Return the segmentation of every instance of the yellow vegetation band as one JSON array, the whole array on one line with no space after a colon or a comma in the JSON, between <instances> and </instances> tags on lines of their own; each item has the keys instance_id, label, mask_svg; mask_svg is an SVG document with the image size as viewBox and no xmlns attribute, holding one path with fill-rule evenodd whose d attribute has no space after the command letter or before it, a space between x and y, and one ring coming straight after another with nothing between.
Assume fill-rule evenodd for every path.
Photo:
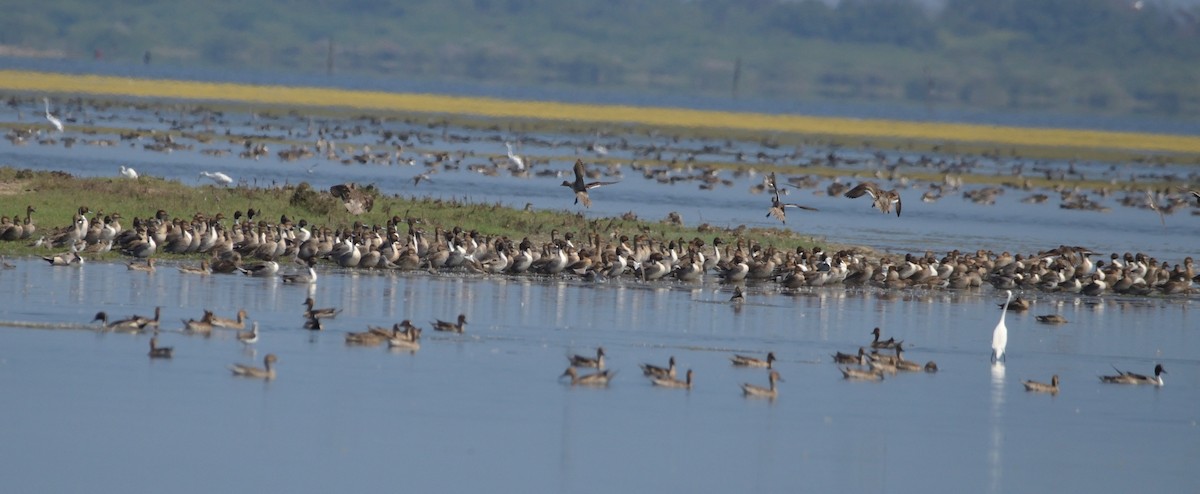
<instances>
[{"instance_id":1,"label":"yellow vegetation band","mask_svg":"<svg viewBox=\"0 0 1200 494\"><path fill-rule=\"evenodd\" d=\"M898 121L894 120L821 117L612 105L596 105L405 93L186 81L141 79L120 77L0 70L0 90L54 93L109 95L321 107L341 107L381 111L476 115L488 117L557 120L619 124L642 124L651 126L709 128L815 135L909 140L929 142L988 143L1004 146L1027 146L1148 151L1174 153L1200 153L1200 137L1144 133Z\"/></svg>"}]
</instances>

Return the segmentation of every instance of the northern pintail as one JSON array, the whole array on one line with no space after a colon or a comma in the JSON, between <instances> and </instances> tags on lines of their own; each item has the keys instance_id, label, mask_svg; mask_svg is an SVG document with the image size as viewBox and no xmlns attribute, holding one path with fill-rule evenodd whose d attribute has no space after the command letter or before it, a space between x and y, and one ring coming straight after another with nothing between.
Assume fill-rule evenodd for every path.
<instances>
[{"instance_id":1,"label":"northern pintail","mask_svg":"<svg viewBox=\"0 0 1200 494\"><path fill-rule=\"evenodd\" d=\"M303 326L306 330L307 329L315 331L320 331L324 329L321 322L321 319L316 317L306 316L306 320Z\"/></svg>"},{"instance_id":2,"label":"northern pintail","mask_svg":"<svg viewBox=\"0 0 1200 494\"><path fill-rule=\"evenodd\" d=\"M603 369L605 365L605 351L603 347L598 347L597 349L595 358L577 354L575 355L568 356L571 366L576 367L596 368Z\"/></svg>"},{"instance_id":3,"label":"northern pintail","mask_svg":"<svg viewBox=\"0 0 1200 494\"><path fill-rule=\"evenodd\" d=\"M652 385L669 388L691 389L693 382L693 372L690 368L686 373L685 380L680 380L673 377L675 376L658 376L651 379Z\"/></svg>"},{"instance_id":4,"label":"northern pintail","mask_svg":"<svg viewBox=\"0 0 1200 494\"><path fill-rule=\"evenodd\" d=\"M883 380L884 378L882 370L875 368L869 371L844 367L839 367L844 379L857 380Z\"/></svg>"},{"instance_id":5,"label":"northern pintail","mask_svg":"<svg viewBox=\"0 0 1200 494\"><path fill-rule=\"evenodd\" d=\"M729 301L736 304L744 303L745 299L743 290L741 286L735 286L734 292Z\"/></svg>"},{"instance_id":6,"label":"northern pintail","mask_svg":"<svg viewBox=\"0 0 1200 494\"><path fill-rule=\"evenodd\" d=\"M1156 364L1153 377L1121 370L1114 368L1118 374L1114 375L1100 376L1101 381L1106 383L1127 384L1149 384L1157 386L1163 386L1164 382L1161 375L1167 373L1161 364Z\"/></svg>"},{"instance_id":7,"label":"northern pintail","mask_svg":"<svg viewBox=\"0 0 1200 494\"><path fill-rule=\"evenodd\" d=\"M333 308L314 308L315 302L312 297L307 297L304 303L307 309L304 313L304 317L311 319L333 318L339 313L341 312L341 309Z\"/></svg>"},{"instance_id":8,"label":"northern pintail","mask_svg":"<svg viewBox=\"0 0 1200 494\"><path fill-rule=\"evenodd\" d=\"M777 397L777 390L776 383L783 381L778 371L772 370L769 374L769 387L763 387L745 382L741 386L744 396L753 397L773 398Z\"/></svg>"},{"instance_id":9,"label":"northern pintail","mask_svg":"<svg viewBox=\"0 0 1200 494\"><path fill-rule=\"evenodd\" d=\"M570 377L572 385L603 386L607 386L610 380L616 373L609 370L602 370L592 374L579 375L574 367L568 367L560 377Z\"/></svg>"},{"instance_id":10,"label":"northern pintail","mask_svg":"<svg viewBox=\"0 0 1200 494\"><path fill-rule=\"evenodd\" d=\"M178 268L181 273L206 275L211 273L211 271L208 260L201 260L200 267L195 267L182 265Z\"/></svg>"},{"instance_id":11,"label":"northern pintail","mask_svg":"<svg viewBox=\"0 0 1200 494\"><path fill-rule=\"evenodd\" d=\"M139 322L141 328L149 327L157 330L159 326L161 311L161 307L155 307L154 318L149 318L145 316L136 315L131 317Z\"/></svg>"},{"instance_id":12,"label":"northern pintail","mask_svg":"<svg viewBox=\"0 0 1200 494\"><path fill-rule=\"evenodd\" d=\"M317 275L313 262L309 262L306 273L291 274L282 276L283 283L302 284L315 283L317 280Z\"/></svg>"},{"instance_id":13,"label":"northern pintail","mask_svg":"<svg viewBox=\"0 0 1200 494\"><path fill-rule=\"evenodd\" d=\"M190 319L188 320L182 320L186 332L208 334L212 332L213 326L210 321L211 321L212 313L206 310L201 320Z\"/></svg>"},{"instance_id":14,"label":"northern pintail","mask_svg":"<svg viewBox=\"0 0 1200 494\"><path fill-rule=\"evenodd\" d=\"M229 367L233 374L237 376L270 380L276 378L276 373L274 366L278 359L275 354L267 354L263 359L264 366L262 368L240 364L234 364Z\"/></svg>"},{"instance_id":15,"label":"northern pintail","mask_svg":"<svg viewBox=\"0 0 1200 494\"><path fill-rule=\"evenodd\" d=\"M1026 391L1050 393L1053 394L1057 394L1059 390L1059 375L1053 375L1050 384L1048 384L1030 380L1023 381L1023 385Z\"/></svg>"},{"instance_id":16,"label":"northern pintail","mask_svg":"<svg viewBox=\"0 0 1200 494\"><path fill-rule=\"evenodd\" d=\"M391 338L393 332L384 328L368 326L368 331L364 332L348 332L345 336L345 343L366 346L373 346L381 344Z\"/></svg>"},{"instance_id":17,"label":"northern pintail","mask_svg":"<svg viewBox=\"0 0 1200 494\"><path fill-rule=\"evenodd\" d=\"M52 266L73 266L78 267L84 265L84 259L76 252L69 252L52 256L43 256L42 258Z\"/></svg>"},{"instance_id":18,"label":"northern pintail","mask_svg":"<svg viewBox=\"0 0 1200 494\"><path fill-rule=\"evenodd\" d=\"M1060 315L1056 314L1051 314L1047 315L1040 315L1035 317L1038 322L1048 324L1064 324L1069 322L1066 318Z\"/></svg>"},{"instance_id":19,"label":"northern pintail","mask_svg":"<svg viewBox=\"0 0 1200 494\"><path fill-rule=\"evenodd\" d=\"M584 182L587 175L584 162L578 159L574 165L574 181L564 181L559 185L571 188L575 195L575 204L583 204L586 208L590 208L591 201L588 195L588 190L602 186L616 184L618 181L603 182L599 181L593 182Z\"/></svg>"},{"instance_id":20,"label":"northern pintail","mask_svg":"<svg viewBox=\"0 0 1200 494\"><path fill-rule=\"evenodd\" d=\"M104 329L117 330L139 330L143 328L145 324L144 319L138 316L133 316L128 318L109 322L107 312L99 311L91 322L100 321Z\"/></svg>"},{"instance_id":21,"label":"northern pintail","mask_svg":"<svg viewBox=\"0 0 1200 494\"><path fill-rule=\"evenodd\" d=\"M247 314L245 309L239 309L235 319L230 319L217 316L210 312L209 322L214 326L223 328L240 330L245 328L245 319Z\"/></svg>"},{"instance_id":22,"label":"northern pintail","mask_svg":"<svg viewBox=\"0 0 1200 494\"><path fill-rule=\"evenodd\" d=\"M1006 361L1005 353L1007 342L1007 328L1005 324L1005 316L1007 312L1007 305L1012 299L1012 290L1006 290L1006 301L1002 309L1001 316L993 332L991 362Z\"/></svg>"},{"instance_id":23,"label":"northern pintail","mask_svg":"<svg viewBox=\"0 0 1200 494\"><path fill-rule=\"evenodd\" d=\"M460 333L464 332L467 321L465 314L460 314L457 319L457 323L450 322L441 320L437 320L431 323L435 331Z\"/></svg>"},{"instance_id":24,"label":"northern pintail","mask_svg":"<svg viewBox=\"0 0 1200 494\"><path fill-rule=\"evenodd\" d=\"M252 324L251 330L246 332L238 332L237 337L240 342L247 345L256 343L259 339L259 326L257 321Z\"/></svg>"},{"instance_id":25,"label":"northern pintail","mask_svg":"<svg viewBox=\"0 0 1200 494\"><path fill-rule=\"evenodd\" d=\"M173 354L173 347L157 347L157 335L151 337L149 343L150 349L148 354L150 358L172 358Z\"/></svg>"},{"instance_id":26,"label":"northern pintail","mask_svg":"<svg viewBox=\"0 0 1200 494\"><path fill-rule=\"evenodd\" d=\"M772 205L768 210L767 217L774 217L786 225L786 208L796 208L811 211L818 211L818 209L793 203L783 203L780 199L779 189L777 186L774 171L769 175L769 185L772 191Z\"/></svg>"},{"instance_id":27,"label":"northern pintail","mask_svg":"<svg viewBox=\"0 0 1200 494\"><path fill-rule=\"evenodd\" d=\"M669 365L665 367L656 366L651 364L641 364L641 367L645 376L655 378L675 378L676 374L676 362L674 356L669 357Z\"/></svg>"},{"instance_id":28,"label":"northern pintail","mask_svg":"<svg viewBox=\"0 0 1200 494\"><path fill-rule=\"evenodd\" d=\"M773 363L776 359L776 358L773 352L768 352L765 360L754 357L736 354L730 358L732 365L742 367L764 367L769 369L773 368Z\"/></svg>"},{"instance_id":29,"label":"northern pintail","mask_svg":"<svg viewBox=\"0 0 1200 494\"><path fill-rule=\"evenodd\" d=\"M405 320L393 326L392 336L388 339L390 348L404 350L415 351L420 349L420 341L421 329L416 327L408 320Z\"/></svg>"},{"instance_id":30,"label":"northern pintail","mask_svg":"<svg viewBox=\"0 0 1200 494\"><path fill-rule=\"evenodd\" d=\"M872 182L862 182L844 194L846 198L857 198L864 195L869 195L873 201L871 205L885 214L890 212L893 205L895 206L897 216L900 217L902 204L900 196L896 189L887 190L883 190L876 184Z\"/></svg>"},{"instance_id":31,"label":"northern pintail","mask_svg":"<svg viewBox=\"0 0 1200 494\"><path fill-rule=\"evenodd\" d=\"M857 354L849 354L838 352L832 356L835 363L842 364L851 364L866 365L866 353L864 348L860 347Z\"/></svg>"},{"instance_id":32,"label":"northern pintail","mask_svg":"<svg viewBox=\"0 0 1200 494\"><path fill-rule=\"evenodd\" d=\"M128 269L152 273L155 272L155 258L147 258L145 263L141 263L133 262L128 263Z\"/></svg>"},{"instance_id":33,"label":"northern pintail","mask_svg":"<svg viewBox=\"0 0 1200 494\"><path fill-rule=\"evenodd\" d=\"M876 326L871 333L874 337L871 346L874 349L890 349L894 348L898 345L903 343L903 340L897 342L893 336L887 340L881 340L881 329Z\"/></svg>"},{"instance_id":34,"label":"northern pintail","mask_svg":"<svg viewBox=\"0 0 1200 494\"><path fill-rule=\"evenodd\" d=\"M279 271L279 264L275 261L265 261L244 266L239 268L243 273L249 276L260 277L272 277Z\"/></svg>"}]
</instances>

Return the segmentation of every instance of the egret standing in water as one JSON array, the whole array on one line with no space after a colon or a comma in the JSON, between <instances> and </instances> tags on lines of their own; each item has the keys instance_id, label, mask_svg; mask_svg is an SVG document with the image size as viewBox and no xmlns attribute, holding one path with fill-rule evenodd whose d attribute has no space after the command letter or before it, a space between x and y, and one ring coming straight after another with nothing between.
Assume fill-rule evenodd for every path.
<instances>
[{"instance_id":1,"label":"egret standing in water","mask_svg":"<svg viewBox=\"0 0 1200 494\"><path fill-rule=\"evenodd\" d=\"M1006 301L1002 310L1000 319L993 332L992 345L992 352L991 359L993 363L1006 361L1005 354L1007 342L1007 329L1005 323L1005 316L1007 312L1008 306L1012 299L1012 294L1011 290L1006 290Z\"/></svg>"},{"instance_id":2,"label":"egret standing in water","mask_svg":"<svg viewBox=\"0 0 1200 494\"><path fill-rule=\"evenodd\" d=\"M45 116L48 121L53 125L58 132L63 132L64 128L62 122L57 118L52 115L49 111L49 107L48 98L43 98L45 105Z\"/></svg>"}]
</instances>

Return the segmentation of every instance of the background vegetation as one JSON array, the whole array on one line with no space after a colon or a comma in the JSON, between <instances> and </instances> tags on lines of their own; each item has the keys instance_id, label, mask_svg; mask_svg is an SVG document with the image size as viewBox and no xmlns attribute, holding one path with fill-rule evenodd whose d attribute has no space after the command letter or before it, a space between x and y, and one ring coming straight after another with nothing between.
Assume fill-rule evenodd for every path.
<instances>
[{"instance_id":1,"label":"background vegetation","mask_svg":"<svg viewBox=\"0 0 1200 494\"><path fill-rule=\"evenodd\" d=\"M332 51L334 71L421 80L466 81L733 96L744 98L872 101L992 109L1027 109L1125 114L1186 115L1200 110L1200 6L1165 0L947 0L937 8L912 0L619 0L281 0L186 2L53 0L45 2L0 1L0 53L88 59L98 50L105 60L138 64L149 51L152 63L324 73Z\"/></svg>"}]
</instances>

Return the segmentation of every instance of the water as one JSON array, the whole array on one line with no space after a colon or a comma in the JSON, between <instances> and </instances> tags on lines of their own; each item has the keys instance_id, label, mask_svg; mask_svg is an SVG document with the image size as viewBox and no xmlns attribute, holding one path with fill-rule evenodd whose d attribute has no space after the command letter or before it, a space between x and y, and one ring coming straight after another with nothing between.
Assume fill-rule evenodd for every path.
<instances>
[{"instance_id":1,"label":"water","mask_svg":"<svg viewBox=\"0 0 1200 494\"><path fill-rule=\"evenodd\" d=\"M324 271L316 287L287 286L273 280L224 275L186 276L165 265L153 274L129 271L123 264L89 264L80 269L47 267L41 260L14 260L15 268L0 272L0 292L7 294L5 321L83 325L98 309L121 316L164 308L161 344L177 348L174 360L147 359L148 336L73 330L0 329L0 386L7 394L0 434L5 491L160 491L165 482L179 492L379 490L394 486L447 491L490 489L577 492L676 490L773 492L801 490L1041 491L1064 487L1098 491L1185 490L1200 480L1194 468L1200 458L1200 369L1195 301L1039 297L1030 313L1008 315L1010 360L999 374L988 362L990 334L998 316L995 293L890 293L821 289L790 295L752 286L740 311L727 303L729 291L711 283L688 286L612 282L594 285L565 281ZM875 325L906 343L910 360L937 360L942 372L897 375L879 383L843 381L828 355L866 344ZM466 335L427 334L416 354L344 345L343 332L410 319L428 329L427 320L453 318L461 311L469 316ZM261 341L248 351L225 329L208 338L178 333L181 318L198 318L206 307L228 317L242 307L261 325ZM618 376L607 389L573 388L558 377L571 353L590 353L603 344ZM768 350L779 355L780 397L773 401L741 397L740 382L766 383L766 371L733 368L726 359L734 352L762 355ZM663 364L673 354L683 370L695 369L697 383L692 391L656 389L640 375L637 363ZM1168 369L1165 388L1104 385L1096 377L1111 366L1147 373L1159 361ZM271 382L234 378L225 366L259 361L267 351L279 355L278 378ZM302 329L302 301L307 296L344 310L322 333ZM1019 384L1024 378L1048 381L1051 374L1061 375L1063 391L1057 396L1029 394ZM1036 324L1032 315L1059 312L1072 322L1061 327Z\"/></svg>"},{"instance_id":2,"label":"water","mask_svg":"<svg viewBox=\"0 0 1200 494\"><path fill-rule=\"evenodd\" d=\"M990 337L998 315L994 291L881 293L833 288L786 294L753 284L741 309L728 305L729 289L713 284L677 285L359 272L321 268L321 282L310 288L239 276L186 277L165 264L152 276L112 263L53 269L32 258L0 272L1 320L0 385L6 397L0 422L0 489L7 491L105 491L364 491L395 487L456 492L487 489L546 492L847 490L852 491L1183 491L1198 484L1200 384L1194 298L1104 299L1024 293L1037 299L1033 311L1008 316L1010 359L1003 369L988 365ZM287 163L270 156L260 161L202 156L200 149L239 147L219 142L169 154L143 151L140 142L108 147L0 143L0 165L114 177L119 166L195 184L199 171L225 171L246 185L270 186L307 180L319 189L349 180L377 184L384 192L574 210L560 177L486 177L466 169L504 151L503 140L522 140L521 154L549 161L538 168L566 171L594 135L519 136L500 131L471 131L471 141L454 142L419 124L386 122L339 144L373 144L382 129L426 133L407 145L406 159L431 151L472 152L459 172L444 170L415 187L411 179L427 167L344 165L320 159ZM1194 253L1200 233L1189 208L1168 217L1165 229L1152 212L1114 205L1111 213L1080 212L1018 202L1024 194L1012 188L991 207L950 196L926 205L915 188L905 190L904 217L879 215L862 200L831 198L798 188L783 199L821 208L819 214L791 213L787 227L833 241L899 252L993 249L1028 253L1068 243L1100 252L1142 251L1175 263ZM621 184L594 190L592 217L634 212L648 220L679 211L687 224L780 226L764 216L768 198L746 192L763 176L721 174L734 185L703 192L691 182L662 186L625 166ZM906 343L910 360L936 360L943 372L893 376L881 383L845 382L828 356L858 349L876 326ZM467 335L427 334L416 354L345 346L343 333L410 319L421 325L468 314ZM149 313L164 307L162 344L177 347L174 360L150 361L147 336L97 332L84 324L100 309L116 317ZM241 307L262 326L261 342L247 350L226 330L207 338L180 334L181 319L199 318L205 308L231 317ZM593 353L602 344L618 377L608 389L574 389L559 379L569 353ZM766 372L731 368L729 354L779 354L780 398L770 401L742 398L739 383L766 384ZM691 151L712 143L726 151L702 158L730 162L733 151L780 153L753 142L673 142L662 136L624 136L637 143L674 146L665 154L685 160ZM637 363L664 364L672 355L698 379L692 391L654 389L639 373ZM227 114L216 128L281 136L307 125L306 119ZM73 116L96 125L164 129L171 123L130 107ZM1091 178L1194 177L1189 167L1147 167L1078 164ZM1157 361L1169 370L1164 388L1101 385L1096 376L1119 368L1148 374ZM268 351L279 355L279 379L269 383L233 378L227 365L258 362ZM307 296L344 310L324 333L304 331L301 302ZM1058 397L1023 392L1022 379L1046 381L1055 373L1063 379ZM1036 324L1033 315L1060 313L1072 322L1061 327ZM637 159L605 136L615 158ZM878 165L847 166L845 181ZM66 225L70 218L38 218L39 226ZM983 164L984 173L1006 173L1008 164ZM42 122L35 104L25 109L25 121ZM829 149L804 149L804 156L823 156ZM46 325L73 326L64 330L29 329ZM1067 162L1038 163L1062 171ZM265 120L279 126L255 131Z\"/></svg>"}]
</instances>

